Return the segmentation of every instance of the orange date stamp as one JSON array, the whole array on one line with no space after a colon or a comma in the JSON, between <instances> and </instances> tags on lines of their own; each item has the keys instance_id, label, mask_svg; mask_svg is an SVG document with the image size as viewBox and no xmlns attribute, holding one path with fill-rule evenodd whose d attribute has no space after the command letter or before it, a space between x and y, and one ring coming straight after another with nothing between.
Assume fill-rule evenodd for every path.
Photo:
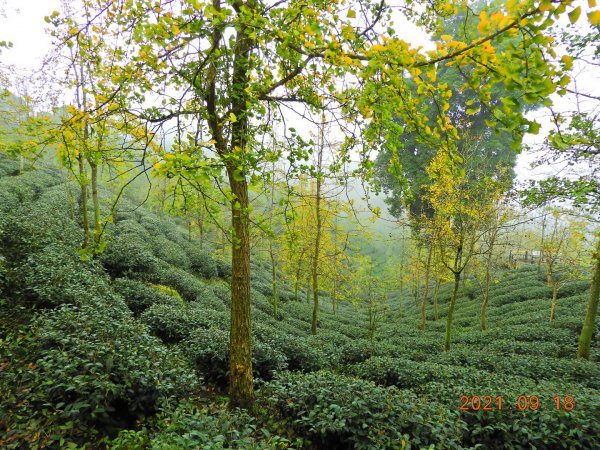
<instances>
[{"instance_id":1,"label":"orange date stamp","mask_svg":"<svg viewBox=\"0 0 600 450\"><path fill-rule=\"evenodd\" d=\"M532 411L550 409L570 411L574 409L574 397L569 395L563 396L557 395L553 397L553 401L543 405L539 396L535 395L528 396L521 395L511 401L502 397L501 395L495 397L490 395L480 396L474 395L472 396L460 395L460 411L500 411L507 410Z\"/></svg>"}]
</instances>

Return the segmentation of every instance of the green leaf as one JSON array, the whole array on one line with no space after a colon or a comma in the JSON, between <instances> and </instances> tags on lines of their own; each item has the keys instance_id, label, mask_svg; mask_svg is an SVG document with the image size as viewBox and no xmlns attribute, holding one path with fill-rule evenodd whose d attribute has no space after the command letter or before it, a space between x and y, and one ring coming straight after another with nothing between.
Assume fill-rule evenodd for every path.
<instances>
[{"instance_id":1,"label":"green leaf","mask_svg":"<svg viewBox=\"0 0 600 450\"><path fill-rule=\"evenodd\" d=\"M560 80L558 83L559 86L563 87L568 85L570 81L570 77L568 75L564 75Z\"/></svg>"},{"instance_id":2,"label":"green leaf","mask_svg":"<svg viewBox=\"0 0 600 450\"><path fill-rule=\"evenodd\" d=\"M354 10L350 9L349 8L347 15L348 18L355 18L356 16L356 12Z\"/></svg>"},{"instance_id":3,"label":"green leaf","mask_svg":"<svg viewBox=\"0 0 600 450\"><path fill-rule=\"evenodd\" d=\"M542 126L538 123L534 121L533 122L529 122L528 133L534 134L538 134L541 127Z\"/></svg>"},{"instance_id":4,"label":"green leaf","mask_svg":"<svg viewBox=\"0 0 600 450\"><path fill-rule=\"evenodd\" d=\"M570 22L573 24L577 21L580 16L581 12L581 8L582 7L578 6L570 12L568 14Z\"/></svg>"},{"instance_id":5,"label":"green leaf","mask_svg":"<svg viewBox=\"0 0 600 450\"><path fill-rule=\"evenodd\" d=\"M241 169L235 169L233 173L234 180L240 182L245 180L245 178Z\"/></svg>"}]
</instances>

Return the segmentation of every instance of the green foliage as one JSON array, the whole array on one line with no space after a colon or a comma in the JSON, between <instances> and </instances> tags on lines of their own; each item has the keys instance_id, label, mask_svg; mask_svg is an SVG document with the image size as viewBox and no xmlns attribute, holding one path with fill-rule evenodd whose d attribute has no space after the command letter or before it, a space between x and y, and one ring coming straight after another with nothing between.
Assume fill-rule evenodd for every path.
<instances>
[{"instance_id":1,"label":"green foliage","mask_svg":"<svg viewBox=\"0 0 600 450\"><path fill-rule=\"evenodd\" d=\"M50 439L69 437L78 442L92 438L98 426L107 430L124 426L153 413L161 403L191 392L197 387L197 378L179 352L162 346L160 342L147 334L145 327L132 320L124 303L117 298L109 301L91 300L81 306L63 306L53 311L39 315L33 324L31 334L10 339L2 349L2 360L8 357L10 370L3 373L1 406L8 428L22 431L23 437L43 429Z\"/></svg>"},{"instance_id":2,"label":"green foliage","mask_svg":"<svg viewBox=\"0 0 600 450\"><path fill-rule=\"evenodd\" d=\"M547 287L527 287L519 289L519 288L512 290L503 295L493 295L489 301L495 306L501 306L506 304L518 302L531 299L539 299L541 300L546 299L550 300L552 293L552 289L546 286Z\"/></svg>"},{"instance_id":3,"label":"green foliage","mask_svg":"<svg viewBox=\"0 0 600 450\"><path fill-rule=\"evenodd\" d=\"M163 304L179 305L181 302L172 296L165 293L143 282L126 278L118 278L112 281L112 287L124 300L127 305L134 315L138 316L151 306L158 303Z\"/></svg>"},{"instance_id":4,"label":"green foliage","mask_svg":"<svg viewBox=\"0 0 600 450\"><path fill-rule=\"evenodd\" d=\"M168 450L176 448L188 448L219 449L227 448L248 449L252 448L269 449L283 448L288 447L289 443L287 439L271 434L267 429L259 429L255 423L255 419L243 410L237 409L231 411L224 409L215 410L204 407L197 407L189 402L182 402L174 409L165 410L158 415L151 428L143 428L139 430L122 430L115 439L107 443L108 448L112 450L126 450L147 448Z\"/></svg>"},{"instance_id":5,"label":"green foliage","mask_svg":"<svg viewBox=\"0 0 600 450\"><path fill-rule=\"evenodd\" d=\"M419 397L410 391L380 387L370 382L327 372L317 372L309 374L297 374L286 372L277 375L273 381L261 387L260 393L261 401L273 416L289 418L289 426L306 436L319 448L333 448L342 445L357 449L397 449L402 447L402 440L416 447L431 444L438 445L442 448L457 448L461 433L457 412L445 408L427 398Z\"/></svg>"},{"instance_id":6,"label":"green foliage","mask_svg":"<svg viewBox=\"0 0 600 450\"><path fill-rule=\"evenodd\" d=\"M156 265L150 273L142 274L144 278L153 283L165 285L174 289L188 302L196 302L216 308L224 309L224 303L217 299L209 286L193 275L182 269L163 263Z\"/></svg>"},{"instance_id":7,"label":"green foliage","mask_svg":"<svg viewBox=\"0 0 600 450\"><path fill-rule=\"evenodd\" d=\"M75 304L81 304L90 294L107 297L109 293L109 287L105 276L95 262L83 262L79 253L70 248L59 245L49 245L40 250L30 254L27 258L26 262L21 268L22 280L24 288L24 295L26 299L41 306L57 306L64 303Z\"/></svg>"},{"instance_id":8,"label":"green foliage","mask_svg":"<svg viewBox=\"0 0 600 450\"><path fill-rule=\"evenodd\" d=\"M428 387L429 392L435 393L435 401L454 409L460 407L460 395L483 397L489 395L502 397L503 404L502 411L498 411L497 404L489 411L461 411L461 420L465 431L462 441L462 448L471 448L477 444L492 449L553 448L584 449L597 448L600 441L599 435L600 411L597 391L558 382L535 382L522 377L516 377L499 373L492 376L480 371L481 375L445 383L433 382ZM554 395L575 397L577 403L572 411L556 410ZM528 397L537 396L541 406L536 410L529 409L529 401L524 411L519 411L518 400L521 395Z\"/></svg>"},{"instance_id":9,"label":"green foliage","mask_svg":"<svg viewBox=\"0 0 600 450\"><path fill-rule=\"evenodd\" d=\"M198 389L202 378L223 388L228 383L230 286L222 279L230 276L231 264L199 248L174 221L162 220L142 210L129 213L109 227L106 254L83 261L80 256L81 229L71 212L69 187L51 174L27 173L0 179L0 211L0 446L8 448L79 446L89 448L280 448L290 443L259 429L261 421L306 438L317 448L401 448L403 438L409 448L541 448L598 448L598 363L573 360L589 285L585 280L567 283L559 292L558 319L548 323L549 290L535 266L507 272L492 287L488 330L482 333L476 325L480 299L469 286L457 303L455 348L443 354L441 343L442 322L431 322L426 332L418 330L412 305L407 305L404 317L382 323L374 339L366 339L366 313L343 303L333 315L325 298L317 336L309 336L310 304L283 301L277 318L273 318L268 262L253 262L252 299L253 376L271 381L262 385L257 412L259 421L240 411L225 411L222 405L195 406L186 399ZM537 395L550 407L542 411L460 411L460 395L493 395L514 403L519 395ZM554 395L575 396L574 411L552 409ZM442 317L450 294L449 286L441 286L440 301ZM294 296L283 281L279 285L281 298Z\"/></svg>"},{"instance_id":10,"label":"green foliage","mask_svg":"<svg viewBox=\"0 0 600 450\"><path fill-rule=\"evenodd\" d=\"M189 337L192 333L200 328L208 329L206 328L216 327L224 330L228 328L228 317L224 312L206 309L194 304L187 305L183 304L170 302L171 303L156 303L146 310L140 317L140 321L146 324L152 333L166 343L177 343Z\"/></svg>"},{"instance_id":11,"label":"green foliage","mask_svg":"<svg viewBox=\"0 0 600 450\"><path fill-rule=\"evenodd\" d=\"M161 235L162 236L153 236L149 245L152 250L155 257L171 265L187 271L192 267L192 259L188 253L178 244Z\"/></svg>"},{"instance_id":12,"label":"green foliage","mask_svg":"<svg viewBox=\"0 0 600 450\"><path fill-rule=\"evenodd\" d=\"M214 259L207 250L201 250L196 242L196 244L187 246L187 254L190 260L190 265L191 271L206 279L218 277L224 278L231 275L231 269L229 266L229 275L226 274L227 270L225 268L225 272L220 272L221 266L224 262L219 259Z\"/></svg>"},{"instance_id":13,"label":"green foliage","mask_svg":"<svg viewBox=\"0 0 600 450\"><path fill-rule=\"evenodd\" d=\"M159 263L155 258L148 246L145 236L139 234L133 230L128 229L116 233L109 241L100 259L109 274L114 277L119 277L138 276L152 272ZM124 222L119 226L125 227Z\"/></svg>"},{"instance_id":14,"label":"green foliage","mask_svg":"<svg viewBox=\"0 0 600 450\"><path fill-rule=\"evenodd\" d=\"M226 279L230 278L232 274L232 266L230 261L225 260L221 258L215 258L216 267L217 269L217 273L218 277Z\"/></svg>"},{"instance_id":15,"label":"green foliage","mask_svg":"<svg viewBox=\"0 0 600 450\"><path fill-rule=\"evenodd\" d=\"M181 348L189 358L196 366L197 370L208 380L225 387L228 380L229 356L229 332L215 327L204 329L198 329L191 333L190 337L181 343ZM265 342L255 341L252 347L252 359L253 369L256 377L264 379L270 379L276 371L287 369L287 358L282 352Z\"/></svg>"}]
</instances>

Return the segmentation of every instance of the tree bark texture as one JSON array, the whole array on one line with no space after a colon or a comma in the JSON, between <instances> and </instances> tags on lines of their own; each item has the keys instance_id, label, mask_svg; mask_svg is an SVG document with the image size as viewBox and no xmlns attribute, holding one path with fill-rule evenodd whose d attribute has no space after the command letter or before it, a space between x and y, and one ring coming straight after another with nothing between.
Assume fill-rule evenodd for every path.
<instances>
[{"instance_id":1,"label":"tree bark texture","mask_svg":"<svg viewBox=\"0 0 600 450\"><path fill-rule=\"evenodd\" d=\"M588 304L586 314L579 339L577 358L590 360L590 354L592 338L595 328L595 321L597 316L600 293L600 238L599 236L594 257L594 269Z\"/></svg>"}]
</instances>

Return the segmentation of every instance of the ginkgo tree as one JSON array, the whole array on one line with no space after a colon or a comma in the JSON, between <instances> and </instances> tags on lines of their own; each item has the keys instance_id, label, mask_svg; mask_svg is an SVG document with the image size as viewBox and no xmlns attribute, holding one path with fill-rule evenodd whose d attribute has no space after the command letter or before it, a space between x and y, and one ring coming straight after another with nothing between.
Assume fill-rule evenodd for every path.
<instances>
[{"instance_id":1,"label":"ginkgo tree","mask_svg":"<svg viewBox=\"0 0 600 450\"><path fill-rule=\"evenodd\" d=\"M559 210L555 208L549 233L542 245L542 261L545 266L548 285L552 290L552 297L550 311L550 321L554 320L556 315L556 309L559 290L568 282L585 277L582 269L584 258L585 230L586 225L585 221L564 217Z\"/></svg>"},{"instance_id":2,"label":"ginkgo tree","mask_svg":"<svg viewBox=\"0 0 600 450\"><path fill-rule=\"evenodd\" d=\"M230 344L230 397L233 404L248 406L253 400L250 307L249 181L258 176L256 168L263 157L257 140L272 123L269 112L294 106L296 112L328 110L339 119L340 131L345 133L342 155L356 149L366 176L372 172L372 156L395 121L400 120L406 130L422 129L441 142L457 135L447 114L452 93L443 83L436 83L436 69L439 64L469 65L468 82L477 86L479 103L486 105L492 85L507 82L519 84L527 101L537 101L554 91L566 64L552 61L552 38L543 34L564 11L572 10L571 1L511 1L497 11L481 14L477 35L468 43L447 36L437 42L436 49L426 52L412 46L393 31L391 8L384 0L339 1L183 0L81 0L90 10L87 27L92 35L101 36L111 48L109 52L99 48L97 57L113 61L100 86L109 102L109 111L126 111L158 127L177 122L178 133L188 136L190 145L163 164L164 173L183 171L209 172L226 180L228 197L231 206L232 258L233 263ZM431 2L405 2L397 10L409 20L431 32L439 28L445 17L455 14L460 2L438 0ZM516 135L536 127L515 110L495 110L495 121ZM300 145L285 155L290 165L298 165L311 149ZM522 36L521 44L495 52L495 43L514 35ZM422 111L427 99L435 98L439 112L433 121ZM416 94L406 87L408 78L418 85Z\"/></svg>"}]
</instances>

